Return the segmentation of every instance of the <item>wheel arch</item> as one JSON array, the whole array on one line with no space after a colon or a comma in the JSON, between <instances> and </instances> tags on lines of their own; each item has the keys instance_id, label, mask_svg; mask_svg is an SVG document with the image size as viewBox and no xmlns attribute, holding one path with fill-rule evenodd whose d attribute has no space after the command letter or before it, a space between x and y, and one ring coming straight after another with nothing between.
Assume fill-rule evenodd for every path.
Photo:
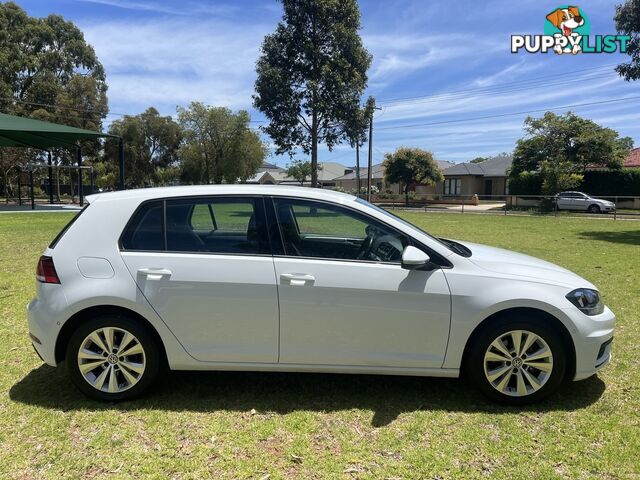
<instances>
[{"instance_id":1,"label":"wheel arch","mask_svg":"<svg viewBox=\"0 0 640 480\"><path fill-rule=\"evenodd\" d=\"M156 328L148 320L138 313L125 307L112 305L97 305L82 309L71 316L63 325L56 339L55 352L55 359L56 363L60 363L64 361L68 343L73 333L82 322L96 316L107 315L117 315L126 317L141 323L149 332L153 336L159 347L160 357L164 365L168 364L166 349L161 337Z\"/></svg>"},{"instance_id":2,"label":"wheel arch","mask_svg":"<svg viewBox=\"0 0 640 480\"><path fill-rule=\"evenodd\" d=\"M569 331L562 321L550 313L540 309L531 307L512 307L494 313L483 320L476 326L467 340L463 353L461 365L461 373L463 374L471 348L481 331L497 323L504 321L510 317L515 315L522 316L526 315L530 318L537 318L549 322L544 325L549 326L559 334L561 340L567 351L567 369L565 375L565 379L571 379L574 377L576 368L576 355L575 346Z\"/></svg>"}]
</instances>

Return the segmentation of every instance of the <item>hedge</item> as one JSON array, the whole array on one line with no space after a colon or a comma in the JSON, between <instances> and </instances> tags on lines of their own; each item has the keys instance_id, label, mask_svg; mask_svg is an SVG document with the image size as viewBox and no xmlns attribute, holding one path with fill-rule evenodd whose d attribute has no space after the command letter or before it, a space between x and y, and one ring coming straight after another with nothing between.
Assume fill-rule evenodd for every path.
<instances>
[{"instance_id":1,"label":"hedge","mask_svg":"<svg viewBox=\"0 0 640 480\"><path fill-rule=\"evenodd\" d=\"M640 168L626 169L616 171L589 171L585 172L583 181L577 190L586 192L593 195L608 196L640 196ZM509 178L509 193L515 195L537 195L541 194L542 179L538 173L528 172L523 172L517 177L513 178Z\"/></svg>"}]
</instances>

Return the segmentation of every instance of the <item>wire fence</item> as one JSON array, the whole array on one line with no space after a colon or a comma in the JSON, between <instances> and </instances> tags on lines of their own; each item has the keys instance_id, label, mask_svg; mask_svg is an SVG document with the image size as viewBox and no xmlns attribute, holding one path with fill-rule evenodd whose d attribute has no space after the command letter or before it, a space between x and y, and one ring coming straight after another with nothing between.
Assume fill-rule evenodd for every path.
<instances>
[{"instance_id":1,"label":"wire fence","mask_svg":"<svg viewBox=\"0 0 640 480\"><path fill-rule=\"evenodd\" d=\"M418 195L414 194L409 196L385 194L386 195L372 195L371 202L381 207L392 210L406 210L432 212L467 214L502 215L526 215L568 217L573 216L594 218L627 219L640 219L640 196L624 196L612 195L583 198L568 198L555 196L531 195Z\"/></svg>"}]
</instances>

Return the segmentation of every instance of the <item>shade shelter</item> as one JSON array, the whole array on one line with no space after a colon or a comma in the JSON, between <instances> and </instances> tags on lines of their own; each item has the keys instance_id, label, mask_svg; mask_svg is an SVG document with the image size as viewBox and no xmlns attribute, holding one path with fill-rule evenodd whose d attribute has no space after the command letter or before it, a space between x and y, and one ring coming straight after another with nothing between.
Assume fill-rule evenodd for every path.
<instances>
[{"instance_id":1,"label":"shade shelter","mask_svg":"<svg viewBox=\"0 0 640 480\"><path fill-rule=\"evenodd\" d=\"M125 189L124 154L124 148L122 139L108 134L32 119L0 113L0 147L21 147L48 150L52 148L63 148L76 150L78 167L82 167L82 160L80 146L81 141L86 140L109 137L118 139L119 172L120 178L120 189ZM49 185L50 199L52 202L52 161L51 156L49 152ZM83 201L82 180L80 175L79 182L79 195L81 205Z\"/></svg>"}]
</instances>

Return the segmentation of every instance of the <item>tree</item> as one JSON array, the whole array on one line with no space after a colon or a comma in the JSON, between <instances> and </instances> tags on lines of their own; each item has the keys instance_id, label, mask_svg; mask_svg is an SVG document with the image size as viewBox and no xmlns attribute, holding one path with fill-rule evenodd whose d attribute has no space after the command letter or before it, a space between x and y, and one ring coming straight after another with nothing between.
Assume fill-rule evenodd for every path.
<instances>
[{"instance_id":1,"label":"tree","mask_svg":"<svg viewBox=\"0 0 640 480\"><path fill-rule=\"evenodd\" d=\"M44 18L32 18L14 2L0 3L0 110L7 113L96 130L102 130L102 123L108 111L106 94L107 88L104 70L93 49L85 40L81 31L72 23L57 15L50 15ZM35 150L25 150L10 157L14 163L40 161L42 154ZM54 164L71 164L75 162L75 152L68 152L63 149L52 149ZM92 158L97 156L100 146L98 141L82 142L82 152Z\"/></svg>"},{"instance_id":2,"label":"tree","mask_svg":"<svg viewBox=\"0 0 640 480\"><path fill-rule=\"evenodd\" d=\"M363 108L359 108L353 112L346 122L344 128L346 136L352 148L356 148L356 168L357 190L360 194L361 189L360 162L360 147L367 141L368 137L367 133L371 119L375 109L375 99L371 96L369 96Z\"/></svg>"},{"instance_id":3,"label":"tree","mask_svg":"<svg viewBox=\"0 0 640 480\"><path fill-rule=\"evenodd\" d=\"M626 0L625 3L616 6L616 13L614 19L618 33L624 35L628 35L631 37L627 44L627 54L631 57L631 61L617 66L616 71L628 81L640 79L640 0Z\"/></svg>"},{"instance_id":4,"label":"tree","mask_svg":"<svg viewBox=\"0 0 640 480\"><path fill-rule=\"evenodd\" d=\"M633 145L632 139L628 137L619 137L617 132L611 129L602 127L594 122L580 117L571 112L560 116L548 111L542 118L528 117L525 121L526 136L516 143L510 177L516 177L523 172L539 172L542 178L542 193L549 195L564 190L576 187L580 182L587 167L620 168L623 160Z\"/></svg>"},{"instance_id":5,"label":"tree","mask_svg":"<svg viewBox=\"0 0 640 480\"><path fill-rule=\"evenodd\" d=\"M398 183L403 184L406 202L408 205L408 195L409 189L419 183L430 185L434 185L438 182L443 180L443 175L431 152L416 148L400 147L394 153L385 155L385 159L383 164L385 172L385 180L389 183Z\"/></svg>"},{"instance_id":6,"label":"tree","mask_svg":"<svg viewBox=\"0 0 640 480\"><path fill-rule=\"evenodd\" d=\"M138 115L128 116L113 122L108 130L110 134L122 138L124 143L127 178L128 185L141 187L147 185L170 183L171 176L167 176L167 171L171 172L172 167L176 167L178 163L178 151L182 138L182 129L170 116L161 116L154 107L150 107L144 112ZM117 158L118 141L114 139L108 139L106 148L107 158Z\"/></svg>"},{"instance_id":7,"label":"tree","mask_svg":"<svg viewBox=\"0 0 640 480\"><path fill-rule=\"evenodd\" d=\"M249 129L250 118L248 112L241 110L235 113L225 107L210 107L198 102L192 102L188 108L178 108L178 120L184 131L185 141L180 150L180 156L183 163L182 180L191 183L215 183L243 181L255 174L265 158L268 151L257 133Z\"/></svg>"},{"instance_id":8,"label":"tree","mask_svg":"<svg viewBox=\"0 0 640 480\"><path fill-rule=\"evenodd\" d=\"M489 159L489 157L477 157L473 159L468 163L480 163L485 161Z\"/></svg>"},{"instance_id":9,"label":"tree","mask_svg":"<svg viewBox=\"0 0 640 480\"><path fill-rule=\"evenodd\" d=\"M371 62L371 56L364 47L358 32L360 25L360 15L356 0L282 0L284 11L283 18L274 33L265 37L257 64L257 79L255 85L254 106L271 121L263 130L274 140L277 154L295 154L297 147L311 156L312 173L311 177L312 187L317 186L318 145L322 141L330 150L346 138L345 126L359 108L361 95L367 84L367 71Z\"/></svg>"},{"instance_id":10,"label":"tree","mask_svg":"<svg viewBox=\"0 0 640 480\"><path fill-rule=\"evenodd\" d=\"M287 166L285 173L288 177L292 178L299 182L302 187L307 179L311 176L312 170L311 163L310 161L294 160L291 164ZM318 166L318 170L322 170L322 166Z\"/></svg>"}]
</instances>

